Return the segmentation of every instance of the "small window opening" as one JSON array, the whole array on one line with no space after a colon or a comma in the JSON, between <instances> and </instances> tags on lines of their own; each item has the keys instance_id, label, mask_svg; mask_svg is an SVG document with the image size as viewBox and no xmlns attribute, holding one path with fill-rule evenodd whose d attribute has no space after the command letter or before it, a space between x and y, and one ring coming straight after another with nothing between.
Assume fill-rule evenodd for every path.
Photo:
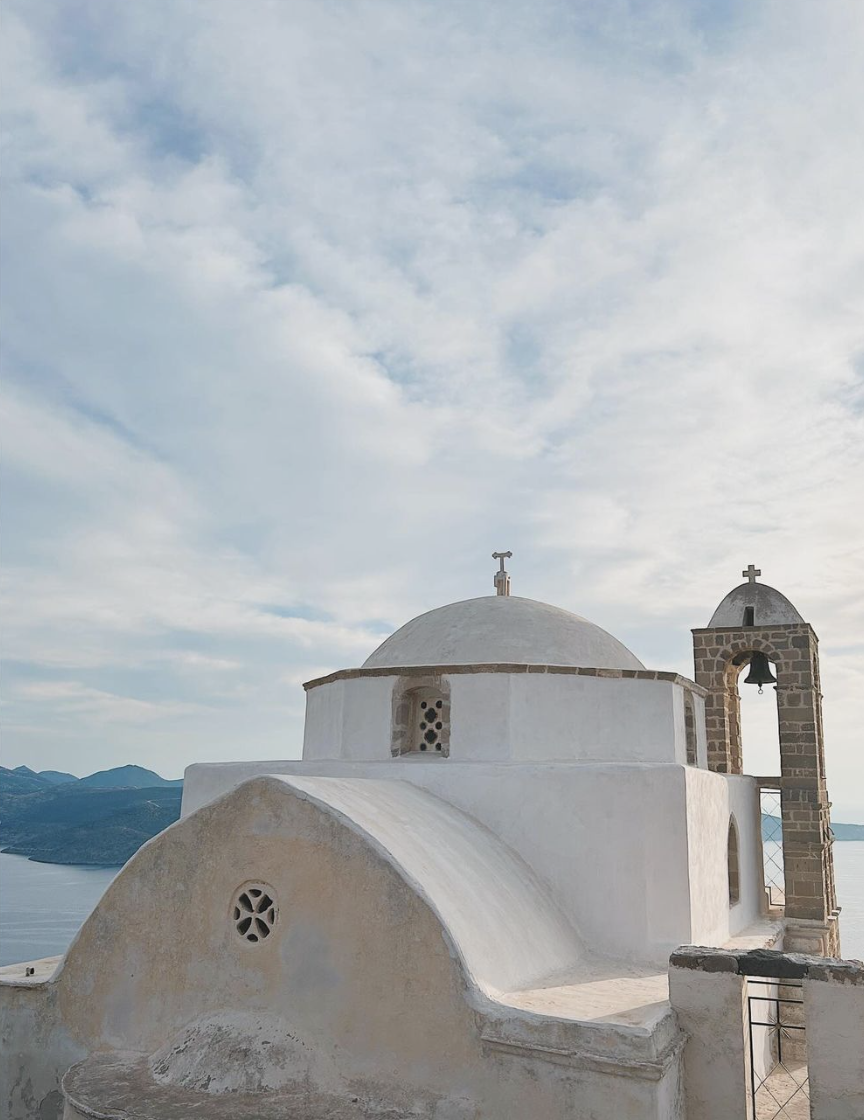
<instances>
[{"instance_id":1,"label":"small window opening","mask_svg":"<svg viewBox=\"0 0 864 1120\"><path fill-rule=\"evenodd\" d=\"M734 816L730 816L727 845L728 889L730 906L737 904L740 900L739 848L737 827Z\"/></svg>"},{"instance_id":2,"label":"small window opening","mask_svg":"<svg viewBox=\"0 0 864 1120\"><path fill-rule=\"evenodd\" d=\"M231 910L233 923L239 936L247 942L255 944L265 940L270 934L278 916L275 898L272 889L262 884L241 887L235 894Z\"/></svg>"},{"instance_id":3,"label":"small window opening","mask_svg":"<svg viewBox=\"0 0 864 1120\"><path fill-rule=\"evenodd\" d=\"M393 741L393 755L420 754L444 756L449 755L449 697L443 688L432 686L417 686L406 691L398 696L394 708Z\"/></svg>"},{"instance_id":4,"label":"small window opening","mask_svg":"<svg viewBox=\"0 0 864 1120\"><path fill-rule=\"evenodd\" d=\"M755 625L755 607L751 606L744 607L744 614L743 625L746 627L751 627Z\"/></svg>"}]
</instances>

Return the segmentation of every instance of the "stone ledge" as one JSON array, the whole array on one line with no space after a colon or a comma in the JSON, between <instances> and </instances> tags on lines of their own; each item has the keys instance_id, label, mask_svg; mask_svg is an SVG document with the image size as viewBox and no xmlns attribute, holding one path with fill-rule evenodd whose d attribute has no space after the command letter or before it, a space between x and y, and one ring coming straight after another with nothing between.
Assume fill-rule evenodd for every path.
<instances>
[{"instance_id":1,"label":"stone ledge","mask_svg":"<svg viewBox=\"0 0 864 1120\"><path fill-rule=\"evenodd\" d=\"M758 625L747 627L742 625L719 627L712 627L692 628L691 633L695 635L740 633L748 636L752 635L761 637L766 633L775 633L787 635L792 632L813 632L812 625L806 623L772 623L764 626Z\"/></svg>"},{"instance_id":2,"label":"stone ledge","mask_svg":"<svg viewBox=\"0 0 864 1120\"><path fill-rule=\"evenodd\" d=\"M46 984L53 978L64 956L60 955L25 962L16 963L0 967L0 986L7 987L23 987L30 988Z\"/></svg>"},{"instance_id":3,"label":"stone ledge","mask_svg":"<svg viewBox=\"0 0 864 1120\"><path fill-rule=\"evenodd\" d=\"M665 671L581 667L577 666L513 663L480 663L464 665L430 665L344 669L303 683L304 691L338 681L382 677L445 676L498 673L519 674L523 673L569 675L611 679L627 679L653 681L662 681L679 685L700 696L707 697L708 690L678 673Z\"/></svg>"},{"instance_id":4,"label":"stone ledge","mask_svg":"<svg viewBox=\"0 0 864 1120\"><path fill-rule=\"evenodd\" d=\"M686 1042L684 1035L677 1036L657 1059L652 1061L610 1057L609 1055L551 1047L535 1043L514 1040L483 1033L481 1037L484 1047L503 1054L518 1057L526 1057L601 1074L658 1082L663 1078L678 1058Z\"/></svg>"},{"instance_id":5,"label":"stone ledge","mask_svg":"<svg viewBox=\"0 0 864 1120\"><path fill-rule=\"evenodd\" d=\"M788 953L765 949L758 949L741 952L698 946L681 946L670 955L670 967L713 973L722 973L778 979L804 979L840 983L845 985L864 986L864 963L854 960L821 957L798 953Z\"/></svg>"},{"instance_id":6,"label":"stone ledge","mask_svg":"<svg viewBox=\"0 0 864 1120\"><path fill-rule=\"evenodd\" d=\"M688 946L681 946L670 955L670 966L684 969L695 970L711 973L738 973L738 964L737 955L730 951L717 948Z\"/></svg>"}]
</instances>

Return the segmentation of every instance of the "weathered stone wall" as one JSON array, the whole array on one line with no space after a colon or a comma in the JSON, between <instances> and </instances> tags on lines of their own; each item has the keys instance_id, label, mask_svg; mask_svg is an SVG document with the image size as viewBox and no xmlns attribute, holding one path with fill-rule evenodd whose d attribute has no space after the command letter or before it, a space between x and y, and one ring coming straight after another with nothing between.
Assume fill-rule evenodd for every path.
<instances>
[{"instance_id":1,"label":"weathered stone wall","mask_svg":"<svg viewBox=\"0 0 864 1120\"><path fill-rule=\"evenodd\" d=\"M695 680L708 691L705 702L709 768L719 772L737 774L743 773L738 676L755 651L766 654L776 675L781 768L780 779L786 900L785 913L789 922L786 948L835 955L839 949L829 804L826 786L817 636L808 623L757 627L694 629Z\"/></svg>"}]
</instances>

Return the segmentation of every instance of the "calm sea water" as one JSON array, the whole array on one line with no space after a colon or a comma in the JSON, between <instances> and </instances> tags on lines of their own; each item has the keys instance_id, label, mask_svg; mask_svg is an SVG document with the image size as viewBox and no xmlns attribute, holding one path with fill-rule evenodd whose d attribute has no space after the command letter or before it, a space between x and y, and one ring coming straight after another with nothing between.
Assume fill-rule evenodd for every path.
<instances>
[{"instance_id":1,"label":"calm sea water","mask_svg":"<svg viewBox=\"0 0 864 1120\"><path fill-rule=\"evenodd\" d=\"M63 953L116 874L116 869L99 869L34 863L23 857L0 854L0 965L14 963ZM864 841L837 842L834 847L835 869L838 898L843 909L841 920L842 947L844 956L864 959Z\"/></svg>"},{"instance_id":2,"label":"calm sea water","mask_svg":"<svg viewBox=\"0 0 864 1120\"><path fill-rule=\"evenodd\" d=\"M24 857L0 853L0 965L14 963L63 953L116 874L118 869L74 867L32 862Z\"/></svg>"}]
</instances>

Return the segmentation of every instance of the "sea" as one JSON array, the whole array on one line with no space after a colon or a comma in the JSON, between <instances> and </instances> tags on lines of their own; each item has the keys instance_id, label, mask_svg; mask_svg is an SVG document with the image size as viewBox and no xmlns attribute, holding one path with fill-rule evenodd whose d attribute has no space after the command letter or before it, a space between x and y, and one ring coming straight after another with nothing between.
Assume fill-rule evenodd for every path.
<instances>
[{"instance_id":1,"label":"sea","mask_svg":"<svg viewBox=\"0 0 864 1120\"><path fill-rule=\"evenodd\" d=\"M37 863L20 856L0 853L0 966L64 953L80 927L96 905L118 870ZM842 907L840 926L843 957L864 959L864 841L843 841L834 844L835 875L838 899Z\"/></svg>"}]
</instances>

